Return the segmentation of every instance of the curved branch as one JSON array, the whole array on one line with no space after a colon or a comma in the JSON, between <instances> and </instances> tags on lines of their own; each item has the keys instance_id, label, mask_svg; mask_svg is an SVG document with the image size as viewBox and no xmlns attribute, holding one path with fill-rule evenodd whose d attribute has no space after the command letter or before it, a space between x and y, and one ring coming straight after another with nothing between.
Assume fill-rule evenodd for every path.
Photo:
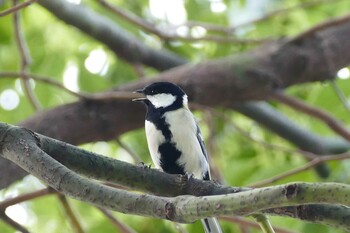
<instances>
[{"instance_id":1,"label":"curved branch","mask_svg":"<svg viewBox=\"0 0 350 233\"><path fill-rule=\"evenodd\" d=\"M55 189L76 199L125 213L168 219L172 221L189 223L205 217L224 215L245 215L266 209L273 213L273 209L285 206L293 205L308 204L318 203L350 205L350 186L345 184L327 183L313 184L309 183L294 183L264 188L245 190L241 192L230 193L222 195L194 197L189 195L170 198L134 193L102 185L81 176L52 158L41 149L49 148L48 141L53 145L59 143L55 140L39 135L23 128L15 127L0 123L0 155L14 162ZM338 219L336 225L349 230L348 219L349 214ZM81 158L93 166L102 162L95 162L98 159L83 155ZM158 177L166 176L177 177L158 171L153 171L158 173ZM78 148L74 148L76 152L90 154ZM195 182L204 182L204 186L213 182L197 180ZM105 158L102 163L106 164L112 162ZM145 176L151 172L140 167L135 168L146 170ZM168 182L161 185L170 187ZM235 190L232 186L225 189ZM61 148L61 154L65 154L63 148ZM123 162L114 160L116 164ZM65 146L61 141L60 146ZM145 179L150 181L150 176ZM158 182L159 178L153 181ZM142 174L137 174L140 178ZM322 221L327 222L327 218ZM104 169L108 171L109 167ZM135 167L129 164L130 167ZM274 212L276 214L282 213Z\"/></svg>"},{"instance_id":2,"label":"curved branch","mask_svg":"<svg viewBox=\"0 0 350 233\"><path fill-rule=\"evenodd\" d=\"M307 37L302 42L281 44L277 42L269 45L260 47L253 51L201 64L190 66L184 66L161 74L154 80L168 80L181 84L195 102L216 106L230 106L234 103L254 99L265 99L276 87L285 87L304 82L319 81L332 79L335 72L340 68L350 63L350 54L342 51L350 51L348 40L350 36L350 24L348 23L319 31L315 37ZM127 101L117 100L110 100L88 101L84 100L39 113L20 124L35 131L70 143L77 144L101 140L108 140L113 139L125 132L139 128L143 125L144 110L141 106ZM150 65L147 59L155 60L152 66L159 70L183 64L187 61L169 53L165 56L159 54L163 51L155 51L146 47L138 42L135 48L128 46L135 39L110 21L80 5L75 5L65 1L53 0L41 0L40 3L64 21L73 25L84 31L89 32L92 36L111 47L118 55L131 62L138 58L140 52L136 52L136 59L133 51L153 51L148 53L141 54L138 62ZM333 144L309 132L304 134L302 129L300 133L296 133L300 138L291 141L303 149L311 148L313 153L316 149L310 145L318 145L342 152L350 146L341 142ZM146 84L148 80L142 80L130 85L122 87L123 90L133 90ZM270 127L277 132L289 128L289 124L284 125L282 121L278 127ZM0 180L0 188L10 184L6 181ZM255 106L249 106L257 112L264 110ZM24 177L22 173L13 177L19 178ZM5 168L9 164L1 160L0 164L5 163ZM300 127L296 127L293 132L299 131ZM279 134L284 137L289 132ZM106 36L106 30L112 32ZM290 141L291 137L287 135L286 139ZM164 61L168 66L163 66ZM275 124L270 120L270 125Z\"/></svg>"}]
</instances>

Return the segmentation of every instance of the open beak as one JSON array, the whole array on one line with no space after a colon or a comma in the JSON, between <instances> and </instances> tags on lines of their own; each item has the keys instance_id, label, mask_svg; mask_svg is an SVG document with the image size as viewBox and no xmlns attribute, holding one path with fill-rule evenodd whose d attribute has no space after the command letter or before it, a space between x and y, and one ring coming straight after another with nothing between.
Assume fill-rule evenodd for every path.
<instances>
[{"instance_id":1,"label":"open beak","mask_svg":"<svg viewBox=\"0 0 350 233\"><path fill-rule=\"evenodd\" d=\"M139 98L132 99L132 101L142 102L146 100L148 98L143 97L139 97ZM144 92L144 90L142 89L140 89L133 92L134 93L138 93L143 94Z\"/></svg>"}]
</instances>

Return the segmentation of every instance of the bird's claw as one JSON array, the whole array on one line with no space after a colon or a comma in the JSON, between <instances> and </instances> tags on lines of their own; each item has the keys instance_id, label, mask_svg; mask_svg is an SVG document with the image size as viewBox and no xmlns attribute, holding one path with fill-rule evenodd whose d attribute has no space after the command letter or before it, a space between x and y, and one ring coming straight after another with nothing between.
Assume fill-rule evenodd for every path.
<instances>
[{"instance_id":1,"label":"bird's claw","mask_svg":"<svg viewBox=\"0 0 350 233\"><path fill-rule=\"evenodd\" d=\"M188 181L189 180L193 178L194 178L194 174L192 173L186 172L185 175Z\"/></svg>"},{"instance_id":2,"label":"bird's claw","mask_svg":"<svg viewBox=\"0 0 350 233\"><path fill-rule=\"evenodd\" d=\"M151 168L151 164L147 165L143 162L140 162L137 166L141 167L145 169L150 169Z\"/></svg>"}]
</instances>

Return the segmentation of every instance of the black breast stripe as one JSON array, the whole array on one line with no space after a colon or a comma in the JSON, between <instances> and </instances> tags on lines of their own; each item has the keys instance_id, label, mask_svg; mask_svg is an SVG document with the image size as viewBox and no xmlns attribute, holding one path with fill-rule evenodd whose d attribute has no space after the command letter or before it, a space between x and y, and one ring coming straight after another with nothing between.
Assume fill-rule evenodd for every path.
<instances>
[{"instance_id":1,"label":"black breast stripe","mask_svg":"<svg viewBox=\"0 0 350 233\"><path fill-rule=\"evenodd\" d=\"M172 135L171 131L170 131L168 123L165 121L165 117L158 111L152 110L154 109L149 109L148 113L147 111L146 120L147 120L151 122L155 125L157 129L161 131L166 140L167 141L171 141Z\"/></svg>"},{"instance_id":2,"label":"black breast stripe","mask_svg":"<svg viewBox=\"0 0 350 233\"><path fill-rule=\"evenodd\" d=\"M165 142L159 146L158 150L161 156L160 161L160 165L164 172L172 174L185 174L184 169L183 167L176 162L181 155L181 152L175 147L174 143L169 142Z\"/></svg>"}]
</instances>

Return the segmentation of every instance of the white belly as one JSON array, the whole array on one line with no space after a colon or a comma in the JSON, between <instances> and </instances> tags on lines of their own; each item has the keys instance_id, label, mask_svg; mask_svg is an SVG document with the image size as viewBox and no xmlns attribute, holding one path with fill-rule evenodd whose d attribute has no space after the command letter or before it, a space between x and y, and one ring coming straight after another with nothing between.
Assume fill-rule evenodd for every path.
<instances>
[{"instance_id":1,"label":"white belly","mask_svg":"<svg viewBox=\"0 0 350 233\"><path fill-rule=\"evenodd\" d=\"M158 151L158 146L165 142L165 138L160 130L157 129L154 124L146 120L145 123L145 128L148 146L151 156L153 162L156 168L161 169L160 164L160 155Z\"/></svg>"},{"instance_id":2,"label":"white belly","mask_svg":"<svg viewBox=\"0 0 350 233\"><path fill-rule=\"evenodd\" d=\"M177 110L164 113L166 121L170 126L170 130L172 134L171 142L175 144L177 149L183 153L177 161L178 164L184 167L186 173L193 174L195 178L202 179L204 174L209 170L209 166L205 157L202 152L201 147L196 136L197 126L192 114L188 109L182 108ZM156 168L161 169L160 164L160 154L158 151L158 147L166 140L161 131L156 128L154 124L146 120L145 123L145 128L147 137L147 141L152 160Z\"/></svg>"},{"instance_id":3,"label":"white belly","mask_svg":"<svg viewBox=\"0 0 350 233\"><path fill-rule=\"evenodd\" d=\"M186 172L194 175L195 178L201 179L208 169L208 164L202 152L201 147L198 141L196 134L197 130L197 126L193 116L189 109L181 108L177 110L165 113L165 117L166 121L170 126L170 130L172 133L172 142L176 143L176 147L182 152L182 155L177 162L184 167L185 171Z\"/></svg>"}]
</instances>

